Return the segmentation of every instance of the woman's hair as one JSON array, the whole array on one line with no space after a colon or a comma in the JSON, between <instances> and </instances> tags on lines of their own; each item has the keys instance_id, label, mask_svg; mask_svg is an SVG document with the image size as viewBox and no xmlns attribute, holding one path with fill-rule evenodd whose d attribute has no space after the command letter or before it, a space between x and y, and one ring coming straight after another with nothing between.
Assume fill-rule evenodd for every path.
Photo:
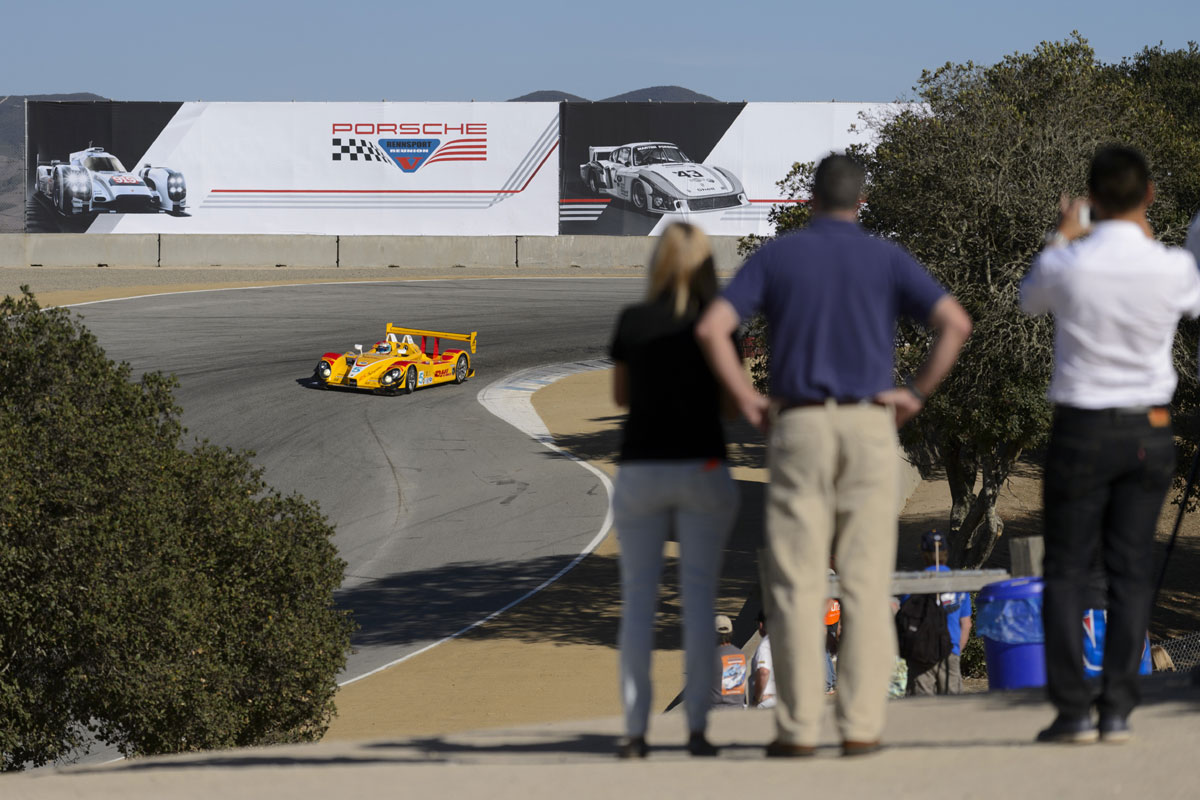
<instances>
[{"instance_id":1,"label":"woman's hair","mask_svg":"<svg viewBox=\"0 0 1200 800\"><path fill-rule=\"evenodd\" d=\"M717 295L718 287L711 246L708 236L700 229L689 223L673 222L663 231L650 262L647 299L654 302L665 302L669 304L676 318L698 315Z\"/></svg>"},{"instance_id":2,"label":"woman's hair","mask_svg":"<svg viewBox=\"0 0 1200 800\"><path fill-rule=\"evenodd\" d=\"M1154 671L1175 671L1175 666L1173 660L1167 650L1162 645L1153 645L1151 648L1152 667Z\"/></svg>"}]
</instances>

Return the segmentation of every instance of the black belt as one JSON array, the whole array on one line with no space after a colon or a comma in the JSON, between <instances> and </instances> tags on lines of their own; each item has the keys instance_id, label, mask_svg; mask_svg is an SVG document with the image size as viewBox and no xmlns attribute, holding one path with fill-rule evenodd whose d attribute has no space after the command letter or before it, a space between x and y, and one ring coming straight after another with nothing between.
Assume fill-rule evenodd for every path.
<instances>
[{"instance_id":1,"label":"black belt","mask_svg":"<svg viewBox=\"0 0 1200 800\"><path fill-rule=\"evenodd\" d=\"M1146 416L1152 412L1169 412L1168 407L1161 405L1145 405L1095 409L1087 409L1063 405L1055 405L1055 414L1074 416L1111 417Z\"/></svg>"}]
</instances>

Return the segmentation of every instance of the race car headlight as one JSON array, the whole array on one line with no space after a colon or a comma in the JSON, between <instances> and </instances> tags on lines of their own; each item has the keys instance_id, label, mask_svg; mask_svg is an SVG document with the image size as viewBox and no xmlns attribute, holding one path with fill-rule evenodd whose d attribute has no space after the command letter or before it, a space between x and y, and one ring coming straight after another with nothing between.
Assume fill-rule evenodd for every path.
<instances>
[{"instance_id":1,"label":"race car headlight","mask_svg":"<svg viewBox=\"0 0 1200 800\"><path fill-rule=\"evenodd\" d=\"M318 365L317 369L320 376L324 378L328 378L331 373L331 369L329 363L322 360Z\"/></svg>"},{"instance_id":2,"label":"race car headlight","mask_svg":"<svg viewBox=\"0 0 1200 800\"><path fill-rule=\"evenodd\" d=\"M394 369L387 372L383 377L382 382L386 384L390 384L399 379L400 374L400 370Z\"/></svg>"},{"instance_id":3,"label":"race car headlight","mask_svg":"<svg viewBox=\"0 0 1200 800\"><path fill-rule=\"evenodd\" d=\"M168 196L173 199L177 199L183 197L186 192L186 188L183 176L177 173L173 173L168 177L167 188Z\"/></svg>"}]
</instances>

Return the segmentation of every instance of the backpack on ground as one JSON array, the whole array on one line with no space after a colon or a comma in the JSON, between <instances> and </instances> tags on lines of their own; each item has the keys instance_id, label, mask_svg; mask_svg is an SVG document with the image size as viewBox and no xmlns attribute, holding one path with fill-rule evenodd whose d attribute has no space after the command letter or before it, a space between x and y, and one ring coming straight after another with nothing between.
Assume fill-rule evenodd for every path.
<instances>
[{"instance_id":1,"label":"backpack on ground","mask_svg":"<svg viewBox=\"0 0 1200 800\"><path fill-rule=\"evenodd\" d=\"M930 665L937 664L951 654L952 649L947 622L947 615L938 594L919 594L910 596L901 606L896 615L896 624L900 656L911 664Z\"/></svg>"}]
</instances>

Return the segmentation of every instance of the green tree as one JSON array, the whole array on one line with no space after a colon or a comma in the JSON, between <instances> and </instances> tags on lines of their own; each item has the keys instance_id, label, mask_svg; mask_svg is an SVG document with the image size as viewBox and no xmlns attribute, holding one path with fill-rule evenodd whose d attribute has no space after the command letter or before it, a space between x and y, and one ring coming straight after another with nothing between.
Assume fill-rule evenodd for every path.
<instances>
[{"instance_id":1,"label":"green tree","mask_svg":"<svg viewBox=\"0 0 1200 800\"><path fill-rule=\"evenodd\" d=\"M0 637L0 769L13 770L67 756L90 737L115 745L129 755L312 740L322 735L332 714L336 672L344 665L352 622L331 600L344 568L330 540L332 530L313 504L269 489L246 455L200 443L184 449L173 378L150 372L134 382L129 365L112 363L82 324L62 309L41 309L26 289L0 303Z\"/></svg>"},{"instance_id":2,"label":"green tree","mask_svg":"<svg viewBox=\"0 0 1200 800\"><path fill-rule=\"evenodd\" d=\"M868 170L867 202L860 215L865 227L904 246L962 302L974 321L974 331L956 367L919 417L902 431L902 442L923 470L943 469L951 491L950 533L952 566L976 567L988 560L1004 527L995 503L1020 454L1045 442L1051 411L1044 397L1052 364L1052 324L1046 317L1032 318L1018 310L1018 286L1054 221L1060 193L1084 194L1089 161L1098 147L1115 142L1133 145L1149 156L1159 196L1151 211L1151 221L1162 240L1180 244L1200 192L1200 143L1162 101L1168 83L1146 65L1177 57L1148 50L1121 69L1099 63L1087 42L1075 33L1065 41L1040 44L1032 53L1014 54L991 66L950 63L920 76L915 103L867 121L875 134L875 147L852 150ZM897 377L914 370L926 354L930 340L923 326L904 324L898 332ZM812 166L798 163L779 186L806 197ZM1195 344L1177 347L1178 362L1194 399ZM776 215L779 233L803 221L803 212L789 208Z\"/></svg>"}]
</instances>

